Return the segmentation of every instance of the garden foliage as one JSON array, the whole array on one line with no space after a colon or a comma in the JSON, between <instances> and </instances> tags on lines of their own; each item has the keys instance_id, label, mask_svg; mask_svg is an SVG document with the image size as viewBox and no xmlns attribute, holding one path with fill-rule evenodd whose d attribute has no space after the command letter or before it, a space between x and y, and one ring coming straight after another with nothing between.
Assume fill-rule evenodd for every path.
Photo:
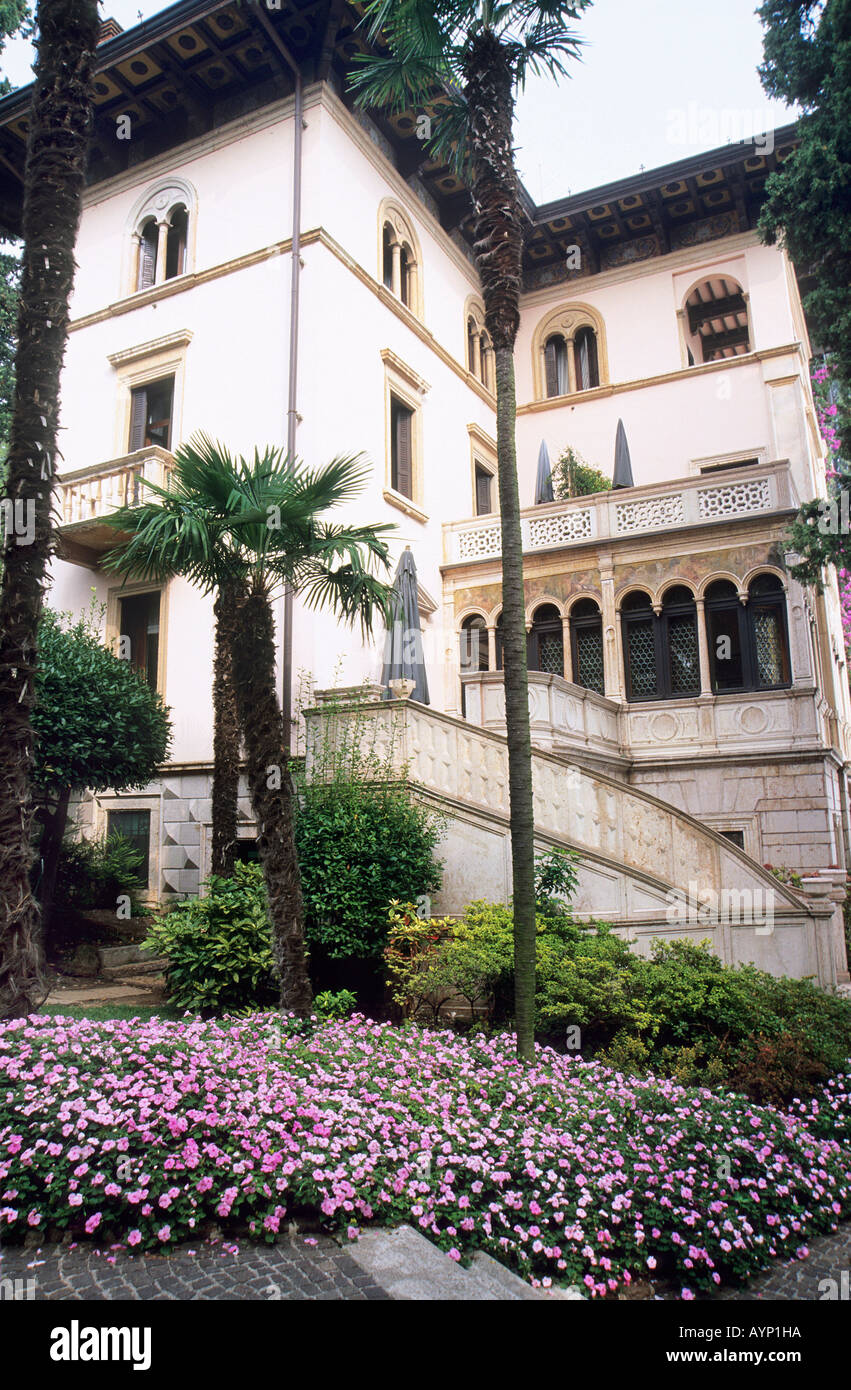
<instances>
[{"instance_id":1,"label":"garden foliage","mask_svg":"<svg viewBox=\"0 0 851 1390\"><path fill-rule=\"evenodd\" d=\"M362 1017L317 1024L261 1014L239 1019L97 1023L37 1015L0 1024L0 1223L7 1241L34 1232L43 1240L65 1232L135 1249L168 1249L183 1239L200 1240L218 1227L274 1241L294 1214L318 1214L327 1228L355 1236L363 1223L412 1224L457 1260L482 1248L535 1283L579 1284L593 1298L619 1294L635 1279L670 1277L683 1298L751 1275L771 1259L804 1258L812 1236L835 1229L851 1208L851 1076L837 1077L808 1102L798 1101L786 1112L732 1094L685 1088L668 1079L627 1077L615 1069L538 1048L531 1064L517 1062L509 1035L485 1039L369 1022Z\"/></svg>"}]
</instances>

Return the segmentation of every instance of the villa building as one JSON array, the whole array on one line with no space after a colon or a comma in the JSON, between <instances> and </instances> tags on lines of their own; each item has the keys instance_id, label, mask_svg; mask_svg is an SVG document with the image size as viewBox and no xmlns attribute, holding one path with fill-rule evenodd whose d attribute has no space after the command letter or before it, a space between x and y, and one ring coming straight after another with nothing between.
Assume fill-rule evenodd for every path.
<instances>
[{"instance_id":1,"label":"villa building","mask_svg":"<svg viewBox=\"0 0 851 1390\"><path fill-rule=\"evenodd\" d=\"M143 479L167 482L174 447L200 429L240 453L288 439L293 237L299 244L297 454L313 465L359 450L373 463L370 485L345 513L351 523L394 522L393 561L410 545L416 562L430 705L375 699L373 717L388 735L392 720L414 784L450 815L442 909L510 890L493 358L472 251L469 195L453 171L424 157L417 117L440 120L440 105L399 115L357 111L346 89L346 68L365 42L357 3L184 0L128 32L106 25L95 83L96 117L62 390L61 543L49 601L64 611L105 604L106 642L129 637L129 654L171 706L175 732L170 764L144 793L90 797L79 811L84 830L121 829L145 847L151 900L199 890L210 866L213 603L185 581L121 584L99 566L114 536L102 523L112 507L140 498ZM785 533L801 501L825 493L825 457L808 376L811 352L796 272L781 248L762 245L755 227L766 178L794 145L792 126L765 142L731 145L540 207L524 196L528 221L516 371L537 827L541 844L573 844L583 856L578 908L614 921L641 946L658 934L712 935L721 956L834 983L847 979L841 908L851 845L847 771L851 747L849 683L835 579L820 596L792 580ZM382 642L367 643L295 601L292 664L319 688L381 682ZM634 486L549 503L535 500L540 444L555 461L569 447L610 475L619 420L629 441ZM0 220L18 229L29 88L0 101ZM695 894L773 895L771 925L733 925L721 914L673 919L671 899ZM797 869L803 889L781 886L763 864ZM248 800L241 833L253 836Z\"/></svg>"}]
</instances>

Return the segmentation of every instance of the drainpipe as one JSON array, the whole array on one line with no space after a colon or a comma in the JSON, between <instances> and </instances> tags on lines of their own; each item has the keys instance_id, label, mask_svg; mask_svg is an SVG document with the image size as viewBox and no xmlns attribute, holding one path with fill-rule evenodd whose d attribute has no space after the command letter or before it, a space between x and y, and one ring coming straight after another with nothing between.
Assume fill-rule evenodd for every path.
<instances>
[{"instance_id":1,"label":"drainpipe","mask_svg":"<svg viewBox=\"0 0 851 1390\"><path fill-rule=\"evenodd\" d=\"M293 72L295 105L291 271L291 302L287 423L287 453L290 460L295 458L298 417L297 406L297 385L299 338L300 246L303 145L303 83L300 69L269 19L258 6L255 14L271 42ZM284 591L282 655L282 705L283 747L290 753L292 737L292 709L293 591L288 583Z\"/></svg>"}]
</instances>

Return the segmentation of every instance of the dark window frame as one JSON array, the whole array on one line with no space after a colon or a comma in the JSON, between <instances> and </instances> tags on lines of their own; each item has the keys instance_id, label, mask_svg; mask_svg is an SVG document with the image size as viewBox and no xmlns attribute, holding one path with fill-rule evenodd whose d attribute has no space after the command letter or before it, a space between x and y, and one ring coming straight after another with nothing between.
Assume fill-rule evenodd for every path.
<instances>
[{"instance_id":1,"label":"dark window frame","mask_svg":"<svg viewBox=\"0 0 851 1390\"><path fill-rule=\"evenodd\" d=\"M527 670L550 674L564 675L564 637L563 620L554 604L544 603L539 605L533 614L531 627L527 635ZM542 641L555 636L558 637L561 648L561 669L556 672L548 672L541 664L540 650ZM556 615L539 619L538 614L551 608Z\"/></svg>"},{"instance_id":2,"label":"dark window frame","mask_svg":"<svg viewBox=\"0 0 851 1390\"><path fill-rule=\"evenodd\" d=\"M117 833L132 844L137 840L141 841L141 835L129 835L114 823L115 818L131 816L147 817L147 831L146 844L143 850L140 842L137 847L142 850L144 857L142 862L137 871L137 876L134 886L146 890L150 888L151 830L152 815L149 808L128 808L117 806L107 810L107 839Z\"/></svg>"},{"instance_id":3,"label":"dark window frame","mask_svg":"<svg viewBox=\"0 0 851 1390\"><path fill-rule=\"evenodd\" d=\"M786 594L777 576L767 575L778 582L778 588L765 594L751 594L754 584L769 573L761 572L753 577L749 586L747 603L743 605L737 593L705 598L704 609L712 694L719 695L788 689L792 684L791 657L790 653ZM781 642L781 664L785 672L785 679L778 683L764 685L759 679L755 626L752 618L757 611L774 612L778 617ZM717 664L717 635L713 627L713 614L728 613L735 610L737 614L742 679L740 684L729 684L719 690Z\"/></svg>"},{"instance_id":4,"label":"dark window frame","mask_svg":"<svg viewBox=\"0 0 851 1390\"><path fill-rule=\"evenodd\" d=\"M390 420L391 442L390 477L391 489L411 502L415 502L414 448L415 410L400 396L391 390L390 399Z\"/></svg>"},{"instance_id":5,"label":"dark window frame","mask_svg":"<svg viewBox=\"0 0 851 1390\"><path fill-rule=\"evenodd\" d=\"M649 597L641 591L632 591L642 594L648 602L627 609L621 603L621 615L626 691L628 703L640 703L677 699L691 699L701 693L699 663L697 671L697 684L692 690L673 690L671 651L669 635L671 620L687 616L691 618L694 631L695 647L699 651L696 602L692 594L689 600L663 600L662 611L658 615L654 612ZM648 694L634 694L631 668L630 627L652 622L655 675L655 690ZM685 585L673 585L669 593L681 588L685 590Z\"/></svg>"},{"instance_id":6,"label":"dark window frame","mask_svg":"<svg viewBox=\"0 0 851 1390\"><path fill-rule=\"evenodd\" d=\"M605 656L603 642L603 633L602 612L594 600L579 600L569 614L569 632L573 683L585 689L589 689L601 695L605 695ZM587 685L581 678L581 665L578 642L579 631L594 631L598 634L600 646L601 666L603 670L603 690L597 690L596 686ZM577 610L584 608L586 604L594 604L595 613L580 611L576 617Z\"/></svg>"}]
</instances>

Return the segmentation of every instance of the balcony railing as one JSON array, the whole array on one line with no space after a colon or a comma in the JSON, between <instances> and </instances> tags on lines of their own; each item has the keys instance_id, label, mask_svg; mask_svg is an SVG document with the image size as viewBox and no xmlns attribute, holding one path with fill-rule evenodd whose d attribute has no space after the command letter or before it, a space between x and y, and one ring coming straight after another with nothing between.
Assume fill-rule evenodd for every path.
<instances>
[{"instance_id":1,"label":"balcony railing","mask_svg":"<svg viewBox=\"0 0 851 1390\"><path fill-rule=\"evenodd\" d=\"M528 508L521 512L521 530L524 553L560 548L574 544L631 537L636 535L727 522L765 513L796 509L799 504L787 459L716 474L702 474L692 478L602 493ZM489 516L444 525L445 561L450 564L497 558L501 552L501 526L497 516Z\"/></svg>"},{"instance_id":2,"label":"balcony railing","mask_svg":"<svg viewBox=\"0 0 851 1390\"><path fill-rule=\"evenodd\" d=\"M61 512L63 528L74 528L75 533L98 529L98 524L103 518L121 507L136 505L153 494L143 485L145 480L165 487L173 460L172 455L161 447L151 446L120 458L97 464L64 475L61 479Z\"/></svg>"}]
</instances>

